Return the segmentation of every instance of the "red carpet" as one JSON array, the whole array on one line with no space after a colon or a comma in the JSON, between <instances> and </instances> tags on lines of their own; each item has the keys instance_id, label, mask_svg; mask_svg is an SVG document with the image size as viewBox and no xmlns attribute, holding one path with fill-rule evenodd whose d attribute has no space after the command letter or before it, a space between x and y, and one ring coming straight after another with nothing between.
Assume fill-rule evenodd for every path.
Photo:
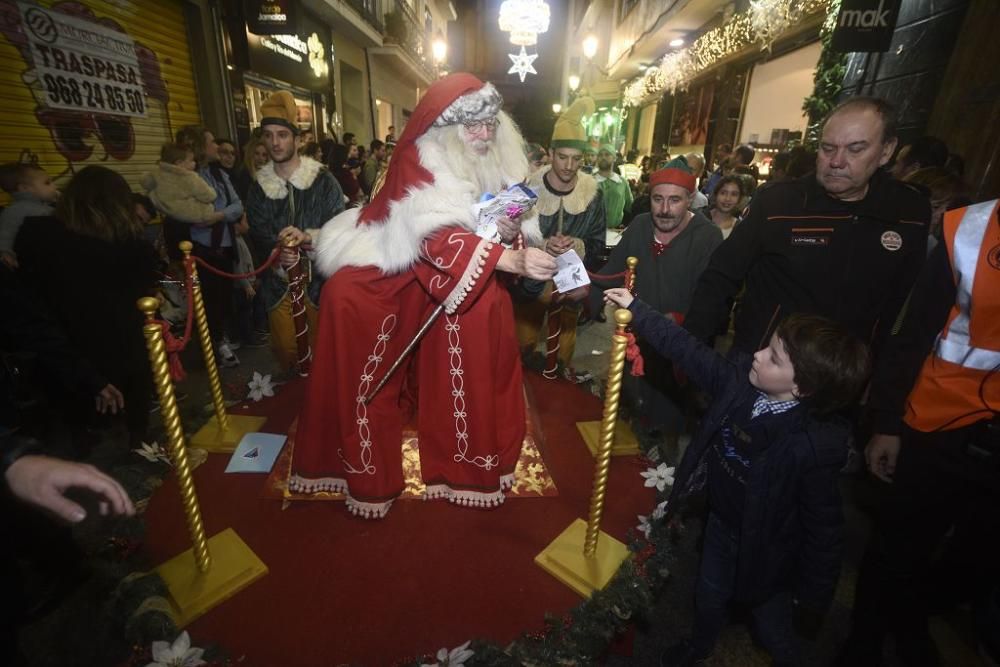
<instances>
[{"instance_id":1,"label":"red carpet","mask_svg":"<svg viewBox=\"0 0 1000 667\"><path fill-rule=\"evenodd\" d=\"M271 573L188 627L195 645L218 642L246 667L317 667L345 663L381 666L481 637L504 645L524 632L541 630L545 612L560 615L580 603L582 598L534 564L533 557L575 519L587 517L594 462L574 427L577 421L600 418L600 401L573 385L527 373L527 385L534 395L544 439L539 446L559 491L558 497L511 499L495 510L474 510L439 501L395 503L386 520L368 521L352 517L340 503L294 503L284 511L281 502L261 498L264 475L224 475L229 455L212 455L194 474L208 535L231 526L269 567ZM654 497L639 475L645 466L634 458L613 459L603 529L622 541L637 522L636 515L650 512ZM175 481L170 477L152 499L146 514L148 528L147 547L157 564L190 546ZM304 386L300 382L282 387L275 398L238 412L272 417L263 430L282 433L294 419Z\"/></svg>"}]
</instances>

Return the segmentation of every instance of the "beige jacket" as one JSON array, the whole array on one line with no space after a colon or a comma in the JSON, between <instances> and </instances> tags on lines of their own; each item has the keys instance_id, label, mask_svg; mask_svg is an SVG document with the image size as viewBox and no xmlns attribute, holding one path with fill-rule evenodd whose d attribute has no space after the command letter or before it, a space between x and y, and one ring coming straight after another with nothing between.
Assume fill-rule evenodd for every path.
<instances>
[{"instance_id":1,"label":"beige jacket","mask_svg":"<svg viewBox=\"0 0 1000 667\"><path fill-rule=\"evenodd\" d=\"M213 223L214 203L217 197L216 191L195 172L169 163L159 162L157 170L143 175L142 186L159 211L170 218L189 223Z\"/></svg>"}]
</instances>

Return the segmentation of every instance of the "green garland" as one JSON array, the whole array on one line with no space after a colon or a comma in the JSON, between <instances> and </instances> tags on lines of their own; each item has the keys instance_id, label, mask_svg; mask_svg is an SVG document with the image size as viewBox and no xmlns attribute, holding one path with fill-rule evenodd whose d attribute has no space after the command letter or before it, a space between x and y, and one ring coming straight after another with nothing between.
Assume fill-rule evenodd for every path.
<instances>
[{"instance_id":1,"label":"green garland","mask_svg":"<svg viewBox=\"0 0 1000 667\"><path fill-rule=\"evenodd\" d=\"M836 0L830 5L821 33L822 50L814 74L814 93L805 99L802 107L809 119L803 144L813 150L818 146L821 122L834 107L843 89L843 83L846 72L847 54L833 51L831 47L836 18L840 8L840 0Z\"/></svg>"}]
</instances>

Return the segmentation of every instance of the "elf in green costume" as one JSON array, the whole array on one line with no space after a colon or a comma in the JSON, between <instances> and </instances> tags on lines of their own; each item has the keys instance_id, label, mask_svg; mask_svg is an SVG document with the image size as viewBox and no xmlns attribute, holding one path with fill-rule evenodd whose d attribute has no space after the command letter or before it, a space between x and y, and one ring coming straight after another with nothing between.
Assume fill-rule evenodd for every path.
<instances>
[{"instance_id":1,"label":"elf in green costume","mask_svg":"<svg viewBox=\"0 0 1000 667\"><path fill-rule=\"evenodd\" d=\"M581 172L584 152L588 145L583 119L594 112L594 101L584 96L576 100L556 122L550 146L551 165L534 173L529 181L529 186L539 196L536 209L547 252L555 257L573 249L592 271L603 252L606 226L604 200L594 176ZM517 332L522 349L532 352L538 343L543 324L547 317L558 317L560 325L546 328L550 351L558 343L557 359L565 369L570 366L575 346L577 320L581 309L580 301L587 295L586 287L565 295L553 294L553 284L527 280L522 283L522 303L516 304ZM552 375L554 368L547 368L547 375Z\"/></svg>"}]
</instances>

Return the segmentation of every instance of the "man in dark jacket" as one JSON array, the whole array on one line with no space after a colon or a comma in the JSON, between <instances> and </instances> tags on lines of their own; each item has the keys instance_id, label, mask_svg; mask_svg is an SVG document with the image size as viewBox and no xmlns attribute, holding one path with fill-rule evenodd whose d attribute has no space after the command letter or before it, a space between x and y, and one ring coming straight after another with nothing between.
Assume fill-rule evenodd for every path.
<instances>
[{"instance_id":1,"label":"man in dark jacket","mask_svg":"<svg viewBox=\"0 0 1000 667\"><path fill-rule=\"evenodd\" d=\"M606 291L607 299L634 312L633 329L713 398L707 414L680 463L664 520L669 521L695 486L695 473L704 461L708 470L709 515L696 593L696 612L693 636L664 653L661 666L695 666L708 657L727 621L728 605L734 600L750 607L759 637L778 665L799 664L792 624L794 604L821 615L832 600L841 561L844 522L837 482L838 470L847 457L847 421L829 415L853 401L865 383L868 367L867 347L833 322L822 317L794 315L781 324L768 345L751 359L741 354L728 361L620 287Z\"/></svg>"},{"instance_id":2,"label":"man in dark jacket","mask_svg":"<svg viewBox=\"0 0 1000 667\"><path fill-rule=\"evenodd\" d=\"M735 322L734 350L752 352L765 344L774 326L785 316L796 311L823 315L838 322L875 348L893 325L924 260L930 207L927 197L910 186L894 181L879 168L890 160L896 145L895 112L885 100L860 97L845 101L831 112L824 124L815 175L775 185L759 193L746 216L712 258L697 288L684 326L703 340L724 331L734 297L745 284Z\"/></svg>"},{"instance_id":3,"label":"man in dark jacket","mask_svg":"<svg viewBox=\"0 0 1000 667\"><path fill-rule=\"evenodd\" d=\"M278 233L289 225L302 230L319 228L345 208L344 197L336 178L317 161L297 154L295 138L299 131L296 121L296 105L290 94L280 91L270 97L262 109L262 139L272 160L258 171L247 202L247 213L251 236L260 261L266 257L278 242ZM286 272L275 267L263 272L260 290L268 313L272 347L279 362L285 368L293 367L298 357ZM316 312L322 281L316 275L307 288L308 302L306 308L309 324L310 343L316 329ZM288 255L283 255L283 266L295 261ZM308 262L303 253L300 261Z\"/></svg>"}]
</instances>

